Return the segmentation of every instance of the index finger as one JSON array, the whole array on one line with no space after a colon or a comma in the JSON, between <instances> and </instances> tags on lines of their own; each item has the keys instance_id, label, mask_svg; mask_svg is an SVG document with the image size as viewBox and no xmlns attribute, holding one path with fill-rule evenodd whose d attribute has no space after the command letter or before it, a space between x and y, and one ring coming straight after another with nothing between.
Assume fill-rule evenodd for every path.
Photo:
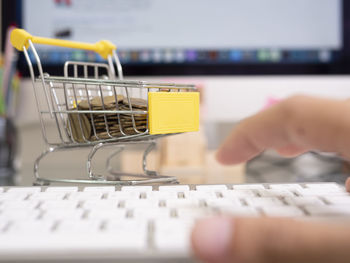
<instances>
[{"instance_id":1,"label":"index finger","mask_svg":"<svg viewBox=\"0 0 350 263\"><path fill-rule=\"evenodd\" d=\"M246 161L254 157L266 149L273 149L277 150L289 148L299 152L314 149L339 153L346 157L350 155L350 142L349 138L350 132L350 104L343 100L336 100L303 96L294 96L275 105L266 110L244 120L240 123L236 127L218 150L217 157L218 161L225 164L234 164Z\"/></svg>"}]
</instances>

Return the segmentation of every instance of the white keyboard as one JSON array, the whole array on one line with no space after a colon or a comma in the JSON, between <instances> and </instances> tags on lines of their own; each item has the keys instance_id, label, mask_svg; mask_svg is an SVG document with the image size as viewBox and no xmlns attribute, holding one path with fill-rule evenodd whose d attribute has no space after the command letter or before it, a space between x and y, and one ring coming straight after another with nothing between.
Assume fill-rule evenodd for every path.
<instances>
[{"instance_id":1,"label":"white keyboard","mask_svg":"<svg viewBox=\"0 0 350 263\"><path fill-rule=\"evenodd\" d=\"M16 261L37 262L38 259L57 262L61 260L92 262L104 258L103 262L119 260L124 261L128 259L133 261L138 259L143 262L148 258L150 262L173 259L177 261L190 259L190 249L189 238L193 224L199 218L222 214L241 216L276 216L302 218L350 218L350 196L341 185L333 183L321 183L319 184L223 185L199 185L193 186L185 185L159 186L128 186L120 188L114 186L81 188L75 187L20 187L0 188L0 261Z\"/></svg>"}]
</instances>

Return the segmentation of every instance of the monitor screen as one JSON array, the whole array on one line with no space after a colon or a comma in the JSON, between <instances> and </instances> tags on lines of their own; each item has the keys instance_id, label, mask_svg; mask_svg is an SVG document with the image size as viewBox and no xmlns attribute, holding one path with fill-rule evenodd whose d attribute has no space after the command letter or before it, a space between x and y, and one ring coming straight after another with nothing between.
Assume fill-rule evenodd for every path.
<instances>
[{"instance_id":1,"label":"monitor screen","mask_svg":"<svg viewBox=\"0 0 350 263\"><path fill-rule=\"evenodd\" d=\"M171 74L230 74L250 72L272 73L290 69L304 69L305 74L313 68L326 70L327 66L342 63L344 59L344 0L217 0L101 0L22 0L20 6L21 26L33 35L94 43L104 38L118 45L117 49L122 65L126 67L126 73L142 75ZM65 49L39 45L38 52L43 64L51 68L61 66L66 60L103 61L100 56L87 51Z\"/></svg>"}]
</instances>

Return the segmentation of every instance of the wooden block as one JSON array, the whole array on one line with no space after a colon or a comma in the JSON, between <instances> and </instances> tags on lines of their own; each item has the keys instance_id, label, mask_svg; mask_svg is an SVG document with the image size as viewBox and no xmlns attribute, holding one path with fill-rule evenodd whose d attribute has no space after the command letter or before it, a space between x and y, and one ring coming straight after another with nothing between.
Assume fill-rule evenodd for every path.
<instances>
[{"instance_id":1,"label":"wooden block","mask_svg":"<svg viewBox=\"0 0 350 263\"><path fill-rule=\"evenodd\" d=\"M160 166L169 166L173 167L184 166L203 166L205 161L206 141L203 132L195 132L193 133L185 133L177 135L165 137L161 140L160 155Z\"/></svg>"},{"instance_id":2,"label":"wooden block","mask_svg":"<svg viewBox=\"0 0 350 263\"><path fill-rule=\"evenodd\" d=\"M123 172L134 173L143 173L142 166L142 160L144 151L138 150L125 150L121 155L121 162L122 170ZM158 171L159 169L159 152L155 151L153 151L148 154L147 161L147 169L150 170L154 170Z\"/></svg>"}]
</instances>

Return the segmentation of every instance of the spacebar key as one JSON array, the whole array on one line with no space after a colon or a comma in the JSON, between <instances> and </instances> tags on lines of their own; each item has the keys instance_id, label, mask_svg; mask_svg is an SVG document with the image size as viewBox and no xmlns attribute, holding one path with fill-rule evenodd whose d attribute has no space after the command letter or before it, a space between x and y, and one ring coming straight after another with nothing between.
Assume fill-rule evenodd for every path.
<instances>
[{"instance_id":1,"label":"spacebar key","mask_svg":"<svg viewBox=\"0 0 350 263\"><path fill-rule=\"evenodd\" d=\"M148 249L148 222L145 220L127 219L129 220L111 220L105 225L104 233L111 243L112 242L116 249L121 250L131 250L140 251Z\"/></svg>"},{"instance_id":2,"label":"spacebar key","mask_svg":"<svg viewBox=\"0 0 350 263\"><path fill-rule=\"evenodd\" d=\"M186 255L190 254L190 237L192 228L194 224L193 220L172 219L170 220L155 220L154 244L156 249L164 253L171 252Z\"/></svg>"}]
</instances>

